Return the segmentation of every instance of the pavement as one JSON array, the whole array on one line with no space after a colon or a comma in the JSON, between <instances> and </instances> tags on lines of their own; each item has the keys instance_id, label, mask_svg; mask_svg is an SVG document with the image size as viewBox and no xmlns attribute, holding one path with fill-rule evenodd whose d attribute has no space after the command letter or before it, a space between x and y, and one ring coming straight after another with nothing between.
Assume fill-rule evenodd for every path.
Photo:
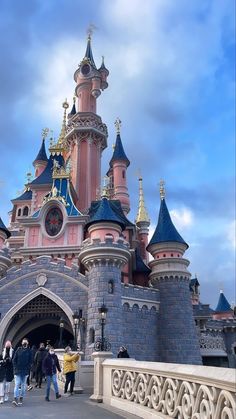
<instances>
[{"instance_id":1,"label":"pavement","mask_svg":"<svg viewBox=\"0 0 236 419\"><path fill-rule=\"evenodd\" d=\"M132 415L111 407L103 405L104 404L94 402L89 399L89 394L78 394L68 397L63 396L56 401L54 392L51 388L50 402L45 402L45 388L39 389L34 388L26 394L23 405L15 407L12 405L13 393L13 386L10 393L10 400L1 405L0 406L0 419L81 419L117 419L115 418L137 419L137 416Z\"/></svg>"}]
</instances>

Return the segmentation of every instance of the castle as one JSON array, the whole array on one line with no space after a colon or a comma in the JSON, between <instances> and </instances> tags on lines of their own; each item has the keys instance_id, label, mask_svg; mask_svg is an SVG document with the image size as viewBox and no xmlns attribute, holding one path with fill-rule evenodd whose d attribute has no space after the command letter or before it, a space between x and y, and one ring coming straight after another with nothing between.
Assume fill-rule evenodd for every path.
<instances>
[{"instance_id":1,"label":"castle","mask_svg":"<svg viewBox=\"0 0 236 419\"><path fill-rule=\"evenodd\" d=\"M0 221L0 305L1 309L0 326L0 347L7 337L16 347L23 337L27 336L32 344L47 340L56 345L76 341L85 355L85 359L90 359L96 343L101 335L99 311L105 307L106 314L105 337L109 340L112 352L116 353L121 345L127 346L131 357L142 360L197 364L202 364L198 326L208 321L214 321L207 305L202 308L199 298L197 278L192 279L188 269L189 261L183 256L188 246L173 224L166 204L164 182L160 183L160 211L155 231L150 242L148 238L150 222L145 206L142 178L139 178L139 206L135 223L129 221L130 202L127 181L127 170L130 163L122 144L120 120L116 121L117 136L104 185L101 189L101 159L103 150L107 147L107 128L96 112L97 99L108 86L109 72L103 61L98 69L94 60L89 35L85 55L74 74L76 86L73 106L67 116L68 102L63 103L64 114L60 135L56 142L51 138L48 157L45 145L48 129L43 130L42 144L33 163L35 172L33 180L29 179L22 194L12 200L13 208L10 214L10 223L8 228ZM223 303L218 312L218 320L227 317L234 332L229 344L234 346L235 324L231 307Z\"/></svg>"}]
</instances>

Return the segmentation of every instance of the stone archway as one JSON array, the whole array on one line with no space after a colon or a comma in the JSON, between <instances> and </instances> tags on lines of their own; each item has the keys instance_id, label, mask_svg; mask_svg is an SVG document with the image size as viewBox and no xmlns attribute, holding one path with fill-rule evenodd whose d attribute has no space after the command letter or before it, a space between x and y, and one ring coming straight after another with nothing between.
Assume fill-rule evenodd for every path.
<instances>
[{"instance_id":1,"label":"stone archway","mask_svg":"<svg viewBox=\"0 0 236 419\"><path fill-rule=\"evenodd\" d=\"M38 344L38 340L43 341L51 339L44 339L43 331L45 332L50 326L52 331L52 343L54 344L58 343L59 335L59 321L62 316L64 319L64 326L63 330L67 337L66 344L73 339L73 324L72 311L68 305L59 297L47 289L40 287L24 297L14 306L9 310L0 323L0 345L2 346L4 341L8 339L12 340L14 346L25 336L27 336L35 330L38 329L39 336L35 343ZM42 325L46 328L43 330Z\"/></svg>"}]
</instances>

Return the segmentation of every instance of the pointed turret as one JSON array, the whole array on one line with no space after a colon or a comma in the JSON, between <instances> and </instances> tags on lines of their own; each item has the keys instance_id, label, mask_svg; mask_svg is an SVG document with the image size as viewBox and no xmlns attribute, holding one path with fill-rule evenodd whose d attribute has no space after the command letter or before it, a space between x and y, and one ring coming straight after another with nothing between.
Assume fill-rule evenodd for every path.
<instances>
[{"instance_id":1,"label":"pointed turret","mask_svg":"<svg viewBox=\"0 0 236 419\"><path fill-rule=\"evenodd\" d=\"M89 61L89 62L96 70L96 66L93 56L91 44L91 33L89 33L88 36L87 41L87 45L85 55L83 61Z\"/></svg>"},{"instance_id":2,"label":"pointed turret","mask_svg":"<svg viewBox=\"0 0 236 419\"><path fill-rule=\"evenodd\" d=\"M87 228L93 224L107 222L111 222L119 225L121 227L122 231L125 227L123 220L116 214L110 204L110 201L105 197L103 197L101 201L99 201L97 209L93 215L90 218L87 224L86 223Z\"/></svg>"},{"instance_id":3,"label":"pointed turret","mask_svg":"<svg viewBox=\"0 0 236 419\"><path fill-rule=\"evenodd\" d=\"M178 233L171 220L165 201L164 181L161 181L160 185L161 205L159 214L158 225L147 248L154 258L149 264L152 271L150 275L150 285L159 289L160 294L159 327L159 341L162 342L160 353L160 362L167 362L193 364L201 364L200 348L193 316L193 311L189 289L190 273L187 268L190 262L183 257L185 251L189 246ZM185 341L184 347L181 343ZM178 349L182 347L181 351Z\"/></svg>"},{"instance_id":4,"label":"pointed turret","mask_svg":"<svg viewBox=\"0 0 236 419\"><path fill-rule=\"evenodd\" d=\"M220 293L218 303L213 316L213 319L218 320L224 319L227 318L233 318L233 311L230 305L223 292L223 290L220 290Z\"/></svg>"},{"instance_id":5,"label":"pointed turret","mask_svg":"<svg viewBox=\"0 0 236 419\"><path fill-rule=\"evenodd\" d=\"M5 239L8 239L11 235L10 231L7 229L0 216L0 239L2 238L5 242ZM0 243L0 247L2 247L1 245L1 241Z\"/></svg>"},{"instance_id":6,"label":"pointed turret","mask_svg":"<svg viewBox=\"0 0 236 419\"><path fill-rule=\"evenodd\" d=\"M69 114L68 113L68 118L69 118L73 117L76 113L76 98L74 95L73 100L73 105Z\"/></svg>"},{"instance_id":7,"label":"pointed turret","mask_svg":"<svg viewBox=\"0 0 236 419\"><path fill-rule=\"evenodd\" d=\"M33 163L33 165L35 169L35 177L38 177L44 170L47 165L48 160L45 147L45 140L47 136L49 131L48 128L46 128L42 130L42 142L41 147Z\"/></svg>"},{"instance_id":8,"label":"pointed turret","mask_svg":"<svg viewBox=\"0 0 236 419\"><path fill-rule=\"evenodd\" d=\"M104 55L102 58L102 62L100 67L98 71L100 72L102 78L101 89L103 90L107 88L108 87L107 78L109 74L109 72L105 65L104 60Z\"/></svg>"},{"instance_id":9,"label":"pointed turret","mask_svg":"<svg viewBox=\"0 0 236 419\"><path fill-rule=\"evenodd\" d=\"M112 158L110 162L110 169L108 172L110 179L110 186L113 191L112 198L120 200L122 208L125 214L129 213L130 207L130 202L127 185L126 175L127 167L129 166L130 162L125 153L122 143L120 135L121 122L118 117L115 123L117 134L116 141L114 150Z\"/></svg>"},{"instance_id":10,"label":"pointed turret","mask_svg":"<svg viewBox=\"0 0 236 419\"><path fill-rule=\"evenodd\" d=\"M142 178L140 175L139 180L139 205L138 212L136 220L136 224L138 228L138 237L140 245L140 254L144 262L147 263L148 261L148 253L146 252L146 248L148 243L148 239L150 220L146 209L145 206L143 190Z\"/></svg>"}]
</instances>

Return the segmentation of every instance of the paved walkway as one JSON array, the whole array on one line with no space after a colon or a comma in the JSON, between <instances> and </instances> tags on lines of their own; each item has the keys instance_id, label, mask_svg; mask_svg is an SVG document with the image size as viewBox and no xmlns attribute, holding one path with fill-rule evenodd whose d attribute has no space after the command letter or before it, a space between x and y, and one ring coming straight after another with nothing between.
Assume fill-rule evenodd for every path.
<instances>
[{"instance_id":1,"label":"paved walkway","mask_svg":"<svg viewBox=\"0 0 236 419\"><path fill-rule=\"evenodd\" d=\"M105 407L105 405L96 403L89 400L89 395L85 394L78 394L66 398L62 396L59 400L55 400L55 393L51 389L50 402L46 402L44 398L45 396L45 389L34 389L29 392L27 392L23 406L14 407L11 402L12 398L12 391L11 394L10 401L0 405L0 419L62 419L60 418L69 419L112 419L125 418L133 419L138 417L121 411L110 407Z\"/></svg>"}]
</instances>

